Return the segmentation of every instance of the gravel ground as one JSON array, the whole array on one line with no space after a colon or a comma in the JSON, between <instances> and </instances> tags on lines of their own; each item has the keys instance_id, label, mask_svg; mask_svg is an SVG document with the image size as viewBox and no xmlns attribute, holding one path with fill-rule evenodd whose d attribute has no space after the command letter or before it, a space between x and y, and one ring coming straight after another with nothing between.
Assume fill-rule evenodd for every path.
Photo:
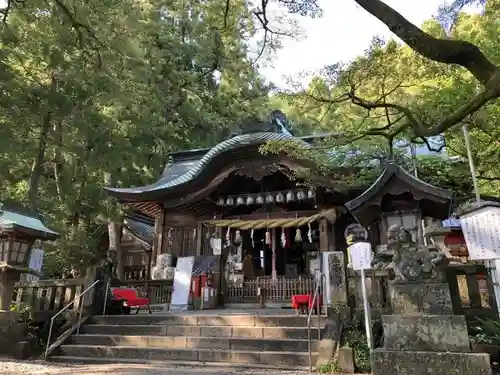
<instances>
[{"instance_id":1,"label":"gravel ground","mask_svg":"<svg viewBox=\"0 0 500 375\"><path fill-rule=\"evenodd\" d=\"M203 367L165 366L133 364L116 364L112 365L108 364L98 365L74 365L47 363L42 361L26 361L0 360L0 374L5 375L9 375L13 374L18 375L68 375L72 374L77 375L102 375L106 374L123 375L163 375L167 374L172 375L230 375L234 374L249 375L269 375L270 370L232 367L225 368L221 367ZM273 375L305 375L310 372L298 371L284 371L272 370Z\"/></svg>"}]
</instances>

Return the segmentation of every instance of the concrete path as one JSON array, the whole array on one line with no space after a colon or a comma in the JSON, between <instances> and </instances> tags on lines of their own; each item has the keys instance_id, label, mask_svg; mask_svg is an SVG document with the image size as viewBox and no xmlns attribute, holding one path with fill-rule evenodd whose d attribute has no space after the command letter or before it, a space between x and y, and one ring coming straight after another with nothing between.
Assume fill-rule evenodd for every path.
<instances>
[{"instance_id":1,"label":"concrete path","mask_svg":"<svg viewBox=\"0 0 500 375\"><path fill-rule=\"evenodd\" d=\"M233 367L195 367L173 366L130 364L121 364L111 365L107 364L99 365L66 365L62 364L48 363L41 361L26 361L0 360L0 374L3 375L92 375L102 375L106 374L121 375L229 375L269 375L270 370L253 369ZM308 375L310 372L300 371L290 371L272 370L273 375Z\"/></svg>"}]
</instances>

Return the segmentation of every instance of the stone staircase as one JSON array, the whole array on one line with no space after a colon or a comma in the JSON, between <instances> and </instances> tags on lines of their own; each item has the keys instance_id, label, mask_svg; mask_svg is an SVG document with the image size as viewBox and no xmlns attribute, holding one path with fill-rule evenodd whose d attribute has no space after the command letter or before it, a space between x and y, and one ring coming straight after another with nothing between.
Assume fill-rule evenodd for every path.
<instances>
[{"instance_id":1,"label":"stone staircase","mask_svg":"<svg viewBox=\"0 0 500 375\"><path fill-rule=\"evenodd\" d=\"M230 365L271 368L308 368L307 316L244 314L225 315L223 310L216 314L146 315L99 316L91 317L87 324L83 325L79 335L73 335L54 353L50 360L62 362L71 362L114 363L118 362L137 363L165 362L182 365L210 364L223 366ZM312 362L315 367L319 349L317 316L313 316L311 327L312 349ZM321 317L320 326L324 329L326 318Z\"/></svg>"}]
</instances>

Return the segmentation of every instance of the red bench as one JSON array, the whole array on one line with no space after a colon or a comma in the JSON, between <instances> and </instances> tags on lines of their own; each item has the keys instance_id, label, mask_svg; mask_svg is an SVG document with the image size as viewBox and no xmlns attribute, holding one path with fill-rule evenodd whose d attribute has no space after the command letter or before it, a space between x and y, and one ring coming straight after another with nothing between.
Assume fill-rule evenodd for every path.
<instances>
[{"instance_id":1,"label":"red bench","mask_svg":"<svg viewBox=\"0 0 500 375\"><path fill-rule=\"evenodd\" d=\"M322 300L322 296L318 295L317 299L314 303L314 306L312 306L313 296L309 294L305 294L301 295L292 295L291 302L292 308L296 310L297 314L301 312L306 313L308 310L315 309L316 311L318 302L321 310L322 304L323 304Z\"/></svg>"},{"instance_id":2,"label":"red bench","mask_svg":"<svg viewBox=\"0 0 500 375\"><path fill-rule=\"evenodd\" d=\"M141 307L142 306L147 306L149 312L151 315L150 302L149 298L139 297L137 289L127 288L116 288L112 291L114 299L120 300L124 300L127 306L131 308L133 307L137 307L136 315Z\"/></svg>"}]
</instances>

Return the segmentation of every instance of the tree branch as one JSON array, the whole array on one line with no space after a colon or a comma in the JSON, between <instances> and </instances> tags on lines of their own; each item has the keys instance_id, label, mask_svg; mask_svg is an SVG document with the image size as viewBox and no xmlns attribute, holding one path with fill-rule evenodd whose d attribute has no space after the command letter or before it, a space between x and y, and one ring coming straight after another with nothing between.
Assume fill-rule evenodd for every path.
<instances>
[{"instance_id":1,"label":"tree branch","mask_svg":"<svg viewBox=\"0 0 500 375\"><path fill-rule=\"evenodd\" d=\"M465 41L441 39L436 38L426 33L414 25L391 7L380 0L355 0L361 7L384 23L389 29L415 51L428 58L435 61L447 64L456 64L468 69L485 87L489 82L500 69L490 61L486 57L476 45Z\"/></svg>"}]
</instances>

